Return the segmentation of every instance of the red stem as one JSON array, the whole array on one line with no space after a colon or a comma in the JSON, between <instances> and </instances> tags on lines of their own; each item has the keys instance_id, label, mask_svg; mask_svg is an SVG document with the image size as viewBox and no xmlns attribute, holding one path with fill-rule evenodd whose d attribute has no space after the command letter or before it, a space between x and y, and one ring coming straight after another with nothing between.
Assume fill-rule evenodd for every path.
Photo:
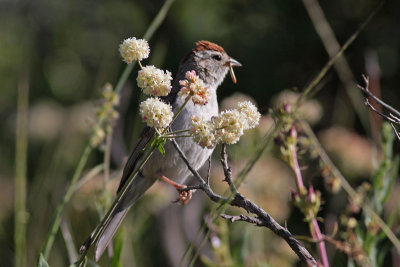
<instances>
[{"instance_id":1,"label":"red stem","mask_svg":"<svg viewBox=\"0 0 400 267\"><path fill-rule=\"evenodd\" d=\"M290 149L292 160L292 164L293 164L292 168L295 173L296 179L297 184L300 195L303 191L304 185L301 173L300 167L298 162L296 150L295 145L290 145Z\"/></svg>"},{"instance_id":2,"label":"red stem","mask_svg":"<svg viewBox=\"0 0 400 267\"><path fill-rule=\"evenodd\" d=\"M315 217L311 221L310 227L310 231L313 238L317 240L318 244L318 248L323 267L329 267L329 264L325 245L322 234L317 221ZM301 196L305 189L300 167L298 161L296 150L296 145L292 143L289 147L292 162L291 163L293 171L295 172L297 185L298 187L299 193ZM296 129L292 126L291 133L292 138L297 138L297 134Z\"/></svg>"},{"instance_id":3,"label":"red stem","mask_svg":"<svg viewBox=\"0 0 400 267\"><path fill-rule=\"evenodd\" d=\"M323 267L329 267L328 257L327 254L325 245L322 234L321 232L316 218L313 218L312 221L312 225L310 225L311 231L313 238L317 240L319 252Z\"/></svg>"}]
</instances>

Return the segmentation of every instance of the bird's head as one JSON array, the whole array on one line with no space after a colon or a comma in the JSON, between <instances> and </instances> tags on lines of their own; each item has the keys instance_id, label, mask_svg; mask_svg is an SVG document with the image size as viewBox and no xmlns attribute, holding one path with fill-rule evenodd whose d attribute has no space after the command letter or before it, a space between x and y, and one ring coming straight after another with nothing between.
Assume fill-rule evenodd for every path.
<instances>
[{"instance_id":1,"label":"bird's head","mask_svg":"<svg viewBox=\"0 0 400 267\"><path fill-rule=\"evenodd\" d=\"M182 65L184 65L187 70L191 69L195 70L202 80L208 85L217 87L224 79L228 71L229 71L233 82L236 83L236 79L233 71L233 67L238 67L242 65L239 62L229 56L222 47L214 43L207 41L198 41L195 46L190 52L182 61Z\"/></svg>"}]
</instances>

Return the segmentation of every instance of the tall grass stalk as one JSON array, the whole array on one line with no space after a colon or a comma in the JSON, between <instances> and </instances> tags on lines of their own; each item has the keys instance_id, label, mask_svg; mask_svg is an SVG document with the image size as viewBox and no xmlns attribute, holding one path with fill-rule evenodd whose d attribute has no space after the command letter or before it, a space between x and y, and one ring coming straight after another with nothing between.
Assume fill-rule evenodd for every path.
<instances>
[{"instance_id":1,"label":"tall grass stalk","mask_svg":"<svg viewBox=\"0 0 400 267\"><path fill-rule=\"evenodd\" d=\"M15 256L15 266L19 267L23 267L27 265L26 250L26 228L28 216L26 209L27 163L27 147L28 143L27 136L28 112L29 98L29 85L25 76L19 80L18 87L17 114L16 131L15 175L15 200L14 204L15 212L15 217L14 222L15 226L14 234Z\"/></svg>"}]
</instances>

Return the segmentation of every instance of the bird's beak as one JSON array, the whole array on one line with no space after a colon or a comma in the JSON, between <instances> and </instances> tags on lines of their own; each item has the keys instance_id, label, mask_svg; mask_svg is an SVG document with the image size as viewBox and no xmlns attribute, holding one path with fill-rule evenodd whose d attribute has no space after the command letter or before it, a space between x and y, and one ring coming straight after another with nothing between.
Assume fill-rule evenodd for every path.
<instances>
[{"instance_id":1,"label":"bird's beak","mask_svg":"<svg viewBox=\"0 0 400 267\"><path fill-rule=\"evenodd\" d=\"M227 63L228 67L229 65L229 72L231 76L233 83L236 83L237 81L237 80L234 73L233 68L234 67L240 67L243 65L236 60L232 58L230 58L228 62Z\"/></svg>"}]
</instances>

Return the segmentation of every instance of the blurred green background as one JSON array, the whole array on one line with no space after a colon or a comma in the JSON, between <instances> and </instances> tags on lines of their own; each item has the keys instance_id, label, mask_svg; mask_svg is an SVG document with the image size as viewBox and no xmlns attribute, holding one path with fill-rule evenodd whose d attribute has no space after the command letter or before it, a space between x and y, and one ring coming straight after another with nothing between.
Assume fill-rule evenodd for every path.
<instances>
[{"instance_id":1,"label":"blurred green background","mask_svg":"<svg viewBox=\"0 0 400 267\"><path fill-rule=\"evenodd\" d=\"M17 88L27 83L29 89L28 158L28 184L27 209L29 214L27 235L28 266L33 266L44 242L55 206L64 193L95 121L95 107L103 85L109 81L114 86L125 66L118 53L118 45L124 39L132 36L141 37L164 1L99 1L55 0L17 1L4 0L0 2L0 119L1 123L0 140L0 247L1 255L0 266L12 266L14 261L13 224L13 195L15 168L15 131ZM151 55L146 64L152 64L175 73L180 60L196 41L205 39L218 43L234 58L242 63L243 67L235 71L239 82L235 85L227 78L218 93L221 100L239 92L255 100L264 115L272 105L272 99L285 89L301 90L325 64L329 58L301 1L257 0L176 0L162 25L150 41ZM164 185L158 185L133 209L124 230L132 236L124 248L125 262L134 262L139 266L175 266L188 242L195 235L209 204L200 193L194 203L183 208L169 205L176 193ZM329 152L338 159L337 163L355 186L371 176L371 130L363 128L336 72L331 70L324 80L323 88L315 97L321 108L311 111L323 117L314 122L314 129ZM382 98L395 107L400 107L398 84L400 73L400 1L388 1L345 54L354 75L359 83L369 57L379 69L379 79ZM307 228L299 212L291 208L290 191L294 184L290 171L284 163L265 155L245 184L245 193L283 223L286 219L294 233L307 235ZM239 223L229 225L232 257L244 266L290 266L298 261L283 242L268 231ZM124 89L120 108L121 119L116 130L112 169L118 169L142 125L136 117L139 94L134 71ZM101 178L82 187L67 207L65 218L72 231L75 245L79 247L99 219L94 204L98 202ZM319 2L339 42L343 44L377 5L379 1L324 1ZM257 139L265 133L268 127L260 127L259 131L250 134L239 144L229 149L235 171L239 169L256 147ZM339 214L347 201L344 193L335 196L323 191L326 202L321 216L325 218ZM67 266L68 257L62 237L59 233L49 261L52 266ZM100 151L91 156L88 169L102 161L103 155ZM169 224L174 235L162 234ZM345 166L351 159L360 164ZM390 210L398 213L398 207L393 204ZM222 172L215 170L216 180ZM168 217L177 221L166 223ZM358 104L364 106L361 97ZM221 228L229 226L223 222ZM216 160L215 169L220 167Z\"/></svg>"}]
</instances>

